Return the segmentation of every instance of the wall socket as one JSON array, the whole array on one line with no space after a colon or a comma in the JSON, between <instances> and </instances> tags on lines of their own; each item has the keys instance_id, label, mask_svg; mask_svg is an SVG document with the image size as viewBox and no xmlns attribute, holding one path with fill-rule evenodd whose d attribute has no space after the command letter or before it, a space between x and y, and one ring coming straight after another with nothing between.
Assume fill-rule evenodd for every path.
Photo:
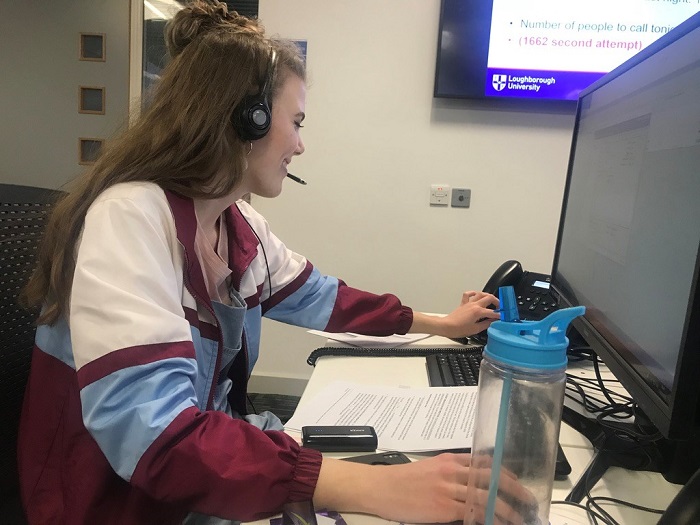
<instances>
[{"instance_id":1,"label":"wall socket","mask_svg":"<svg viewBox=\"0 0 700 525\"><path fill-rule=\"evenodd\" d=\"M471 193L471 189L453 188L451 195L451 207L463 207L468 208L470 207Z\"/></svg>"}]
</instances>

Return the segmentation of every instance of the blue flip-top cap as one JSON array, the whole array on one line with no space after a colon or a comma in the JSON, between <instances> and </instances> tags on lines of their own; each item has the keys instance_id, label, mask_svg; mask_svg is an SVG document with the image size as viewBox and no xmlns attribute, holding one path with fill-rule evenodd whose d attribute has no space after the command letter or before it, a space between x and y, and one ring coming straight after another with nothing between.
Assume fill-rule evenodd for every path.
<instances>
[{"instance_id":1,"label":"blue flip-top cap","mask_svg":"<svg viewBox=\"0 0 700 525\"><path fill-rule=\"evenodd\" d=\"M537 369L554 369L565 368L567 363L566 350L569 343L566 333L568 326L574 318L585 313L585 307L579 306L555 311L540 321L521 321L517 322L499 321L492 323L488 329L488 341L484 351L484 355L502 363L524 368Z\"/></svg>"},{"instance_id":2,"label":"blue flip-top cap","mask_svg":"<svg viewBox=\"0 0 700 525\"><path fill-rule=\"evenodd\" d=\"M505 286L499 288L500 316L500 321L512 322L516 322L520 320L515 293L513 286Z\"/></svg>"}]
</instances>

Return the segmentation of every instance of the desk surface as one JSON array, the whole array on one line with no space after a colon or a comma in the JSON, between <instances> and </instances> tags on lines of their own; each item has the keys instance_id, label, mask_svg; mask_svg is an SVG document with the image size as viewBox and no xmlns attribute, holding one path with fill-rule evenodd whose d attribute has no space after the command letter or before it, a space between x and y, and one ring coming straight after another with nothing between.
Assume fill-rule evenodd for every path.
<instances>
[{"instance_id":1,"label":"desk surface","mask_svg":"<svg viewBox=\"0 0 700 525\"><path fill-rule=\"evenodd\" d=\"M362 384L389 386L422 387L429 386L424 357L337 357L326 356L318 359L314 370L300 401L300 406L307 402L329 383L340 379ZM660 509L665 509L681 487L669 483L658 473L611 468L591 491L591 496L606 496L649 507ZM562 423L560 442L572 468L572 473L567 481L554 481L553 500L563 500L585 469L593 456L593 448L587 439L567 425ZM616 505L604 505L605 509L621 524L637 525L656 524L660 516ZM584 511L567 505L552 505L552 524L588 524ZM450 340L439 337L432 337L412 344L411 346L446 347L460 346ZM372 523L387 523L377 518L343 513L348 525L368 525ZM569 372L584 377L595 377L591 366L584 364L570 366ZM413 455L414 460L420 456Z\"/></svg>"}]
</instances>

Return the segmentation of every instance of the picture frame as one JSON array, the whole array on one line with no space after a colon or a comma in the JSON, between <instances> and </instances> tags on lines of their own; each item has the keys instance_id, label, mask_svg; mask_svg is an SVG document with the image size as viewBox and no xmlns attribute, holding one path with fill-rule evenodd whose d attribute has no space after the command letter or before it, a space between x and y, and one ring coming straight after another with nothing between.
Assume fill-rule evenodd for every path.
<instances>
[{"instance_id":1,"label":"picture frame","mask_svg":"<svg viewBox=\"0 0 700 525\"><path fill-rule=\"evenodd\" d=\"M92 137L84 137L79 138L78 149L78 164L83 165L91 165L95 163L101 152L102 147L105 139Z\"/></svg>"},{"instance_id":2,"label":"picture frame","mask_svg":"<svg viewBox=\"0 0 700 525\"><path fill-rule=\"evenodd\" d=\"M79 50L79 60L105 62L106 60L106 39L104 33L80 33Z\"/></svg>"},{"instance_id":3,"label":"picture frame","mask_svg":"<svg viewBox=\"0 0 700 525\"><path fill-rule=\"evenodd\" d=\"M78 112L85 114L105 114L105 87L101 86L79 86L79 105Z\"/></svg>"}]
</instances>

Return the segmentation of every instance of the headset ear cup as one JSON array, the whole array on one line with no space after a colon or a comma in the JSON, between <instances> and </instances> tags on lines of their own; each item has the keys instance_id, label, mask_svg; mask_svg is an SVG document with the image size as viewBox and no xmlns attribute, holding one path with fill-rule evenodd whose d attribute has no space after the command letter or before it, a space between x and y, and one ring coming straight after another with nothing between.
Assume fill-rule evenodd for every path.
<instances>
[{"instance_id":1,"label":"headset ear cup","mask_svg":"<svg viewBox=\"0 0 700 525\"><path fill-rule=\"evenodd\" d=\"M267 101L263 98L258 96L245 100L241 105L239 110L233 113L233 121L234 127L242 140L246 141L259 139L265 136L269 130L271 123L271 112Z\"/></svg>"},{"instance_id":2,"label":"headset ear cup","mask_svg":"<svg viewBox=\"0 0 700 525\"><path fill-rule=\"evenodd\" d=\"M277 60L277 52L271 47L267 75L259 94L245 99L232 114L232 123L242 141L250 141L262 138L267 134L270 128L272 118L269 100L270 94L273 84Z\"/></svg>"}]
</instances>

